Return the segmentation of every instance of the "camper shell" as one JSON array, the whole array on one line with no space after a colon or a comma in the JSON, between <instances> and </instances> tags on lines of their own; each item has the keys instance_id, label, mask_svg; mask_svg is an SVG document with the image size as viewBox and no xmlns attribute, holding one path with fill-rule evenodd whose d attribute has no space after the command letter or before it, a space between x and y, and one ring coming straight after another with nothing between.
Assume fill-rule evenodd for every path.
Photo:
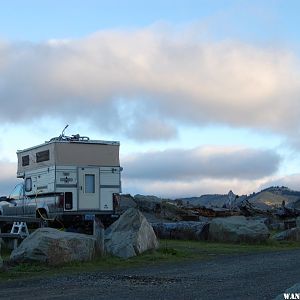
<instances>
[{"instance_id":1,"label":"camper shell","mask_svg":"<svg viewBox=\"0 0 300 300\"><path fill-rule=\"evenodd\" d=\"M121 191L121 170L119 158L119 151L120 143L116 141L111 141L91 140L88 138L77 135L68 138L60 136L42 144L26 149L17 151L18 162L17 177L24 179L24 194L26 199L23 201L35 202L35 209L43 210L47 216L88 215L103 215L110 216L115 214L115 211ZM23 210L23 214L32 214L34 209L29 205L24 205Z\"/></svg>"}]
</instances>

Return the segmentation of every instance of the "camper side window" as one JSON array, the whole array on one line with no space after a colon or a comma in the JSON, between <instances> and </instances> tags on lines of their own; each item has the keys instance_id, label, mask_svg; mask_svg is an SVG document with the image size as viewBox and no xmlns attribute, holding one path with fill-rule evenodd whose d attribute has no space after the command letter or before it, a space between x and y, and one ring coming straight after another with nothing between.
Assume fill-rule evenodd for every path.
<instances>
[{"instance_id":1,"label":"camper side window","mask_svg":"<svg viewBox=\"0 0 300 300\"><path fill-rule=\"evenodd\" d=\"M25 155L27 156L22 156L22 166L28 166L29 164L29 155Z\"/></svg>"},{"instance_id":2,"label":"camper side window","mask_svg":"<svg viewBox=\"0 0 300 300\"><path fill-rule=\"evenodd\" d=\"M37 163L45 161L48 161L49 159L49 150L44 150L46 151L41 151L36 153L36 161Z\"/></svg>"},{"instance_id":3,"label":"camper side window","mask_svg":"<svg viewBox=\"0 0 300 300\"><path fill-rule=\"evenodd\" d=\"M32 189L32 179L30 178L26 178L25 183L25 190L26 192L30 192Z\"/></svg>"}]
</instances>

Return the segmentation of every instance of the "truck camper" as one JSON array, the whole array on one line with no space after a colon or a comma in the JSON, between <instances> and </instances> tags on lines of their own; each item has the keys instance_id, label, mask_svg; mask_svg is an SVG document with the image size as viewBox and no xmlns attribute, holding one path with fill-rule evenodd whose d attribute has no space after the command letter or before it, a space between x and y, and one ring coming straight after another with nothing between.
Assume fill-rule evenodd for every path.
<instances>
[{"instance_id":1,"label":"truck camper","mask_svg":"<svg viewBox=\"0 0 300 300\"><path fill-rule=\"evenodd\" d=\"M40 217L44 219L56 219L65 224L71 224L78 220L82 221L92 219L96 217L104 223L110 223L117 217L116 210L119 200L119 195L121 191L121 170L119 156L120 143L116 141L91 140L87 137L82 137L78 135L66 136L62 133L59 137L53 138L43 144L26 149L17 151L18 162L17 177L24 180L23 184L17 186L15 192L4 201L0 202L0 215L16 215Z\"/></svg>"}]
</instances>

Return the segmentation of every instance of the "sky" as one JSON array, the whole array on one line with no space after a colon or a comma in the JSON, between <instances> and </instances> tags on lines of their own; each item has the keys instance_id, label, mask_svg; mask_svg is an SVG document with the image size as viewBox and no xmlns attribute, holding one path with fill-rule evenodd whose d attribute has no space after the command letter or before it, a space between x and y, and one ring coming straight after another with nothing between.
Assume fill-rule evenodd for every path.
<instances>
[{"instance_id":1,"label":"sky","mask_svg":"<svg viewBox=\"0 0 300 300\"><path fill-rule=\"evenodd\" d=\"M224 194L231 190L237 194L249 194L273 185L285 186L300 191L300 144L299 140L300 122L300 38L298 13L300 8L299 0L252 0L144 1L44 0L10 1L0 0L0 195L8 195L16 183L16 151L42 143L60 134L65 125L69 124L66 135L78 134L95 139L120 141L123 193L141 193L173 198L219 193Z\"/></svg>"}]
</instances>

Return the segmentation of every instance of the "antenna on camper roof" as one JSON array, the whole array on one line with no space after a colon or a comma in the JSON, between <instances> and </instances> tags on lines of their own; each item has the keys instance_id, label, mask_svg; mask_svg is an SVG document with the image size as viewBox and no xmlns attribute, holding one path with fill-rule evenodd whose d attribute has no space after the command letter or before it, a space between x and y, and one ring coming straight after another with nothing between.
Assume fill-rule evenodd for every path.
<instances>
[{"instance_id":1,"label":"antenna on camper roof","mask_svg":"<svg viewBox=\"0 0 300 300\"><path fill-rule=\"evenodd\" d=\"M64 137L64 134L65 130L69 127L68 123L64 128L62 132L60 137Z\"/></svg>"}]
</instances>

